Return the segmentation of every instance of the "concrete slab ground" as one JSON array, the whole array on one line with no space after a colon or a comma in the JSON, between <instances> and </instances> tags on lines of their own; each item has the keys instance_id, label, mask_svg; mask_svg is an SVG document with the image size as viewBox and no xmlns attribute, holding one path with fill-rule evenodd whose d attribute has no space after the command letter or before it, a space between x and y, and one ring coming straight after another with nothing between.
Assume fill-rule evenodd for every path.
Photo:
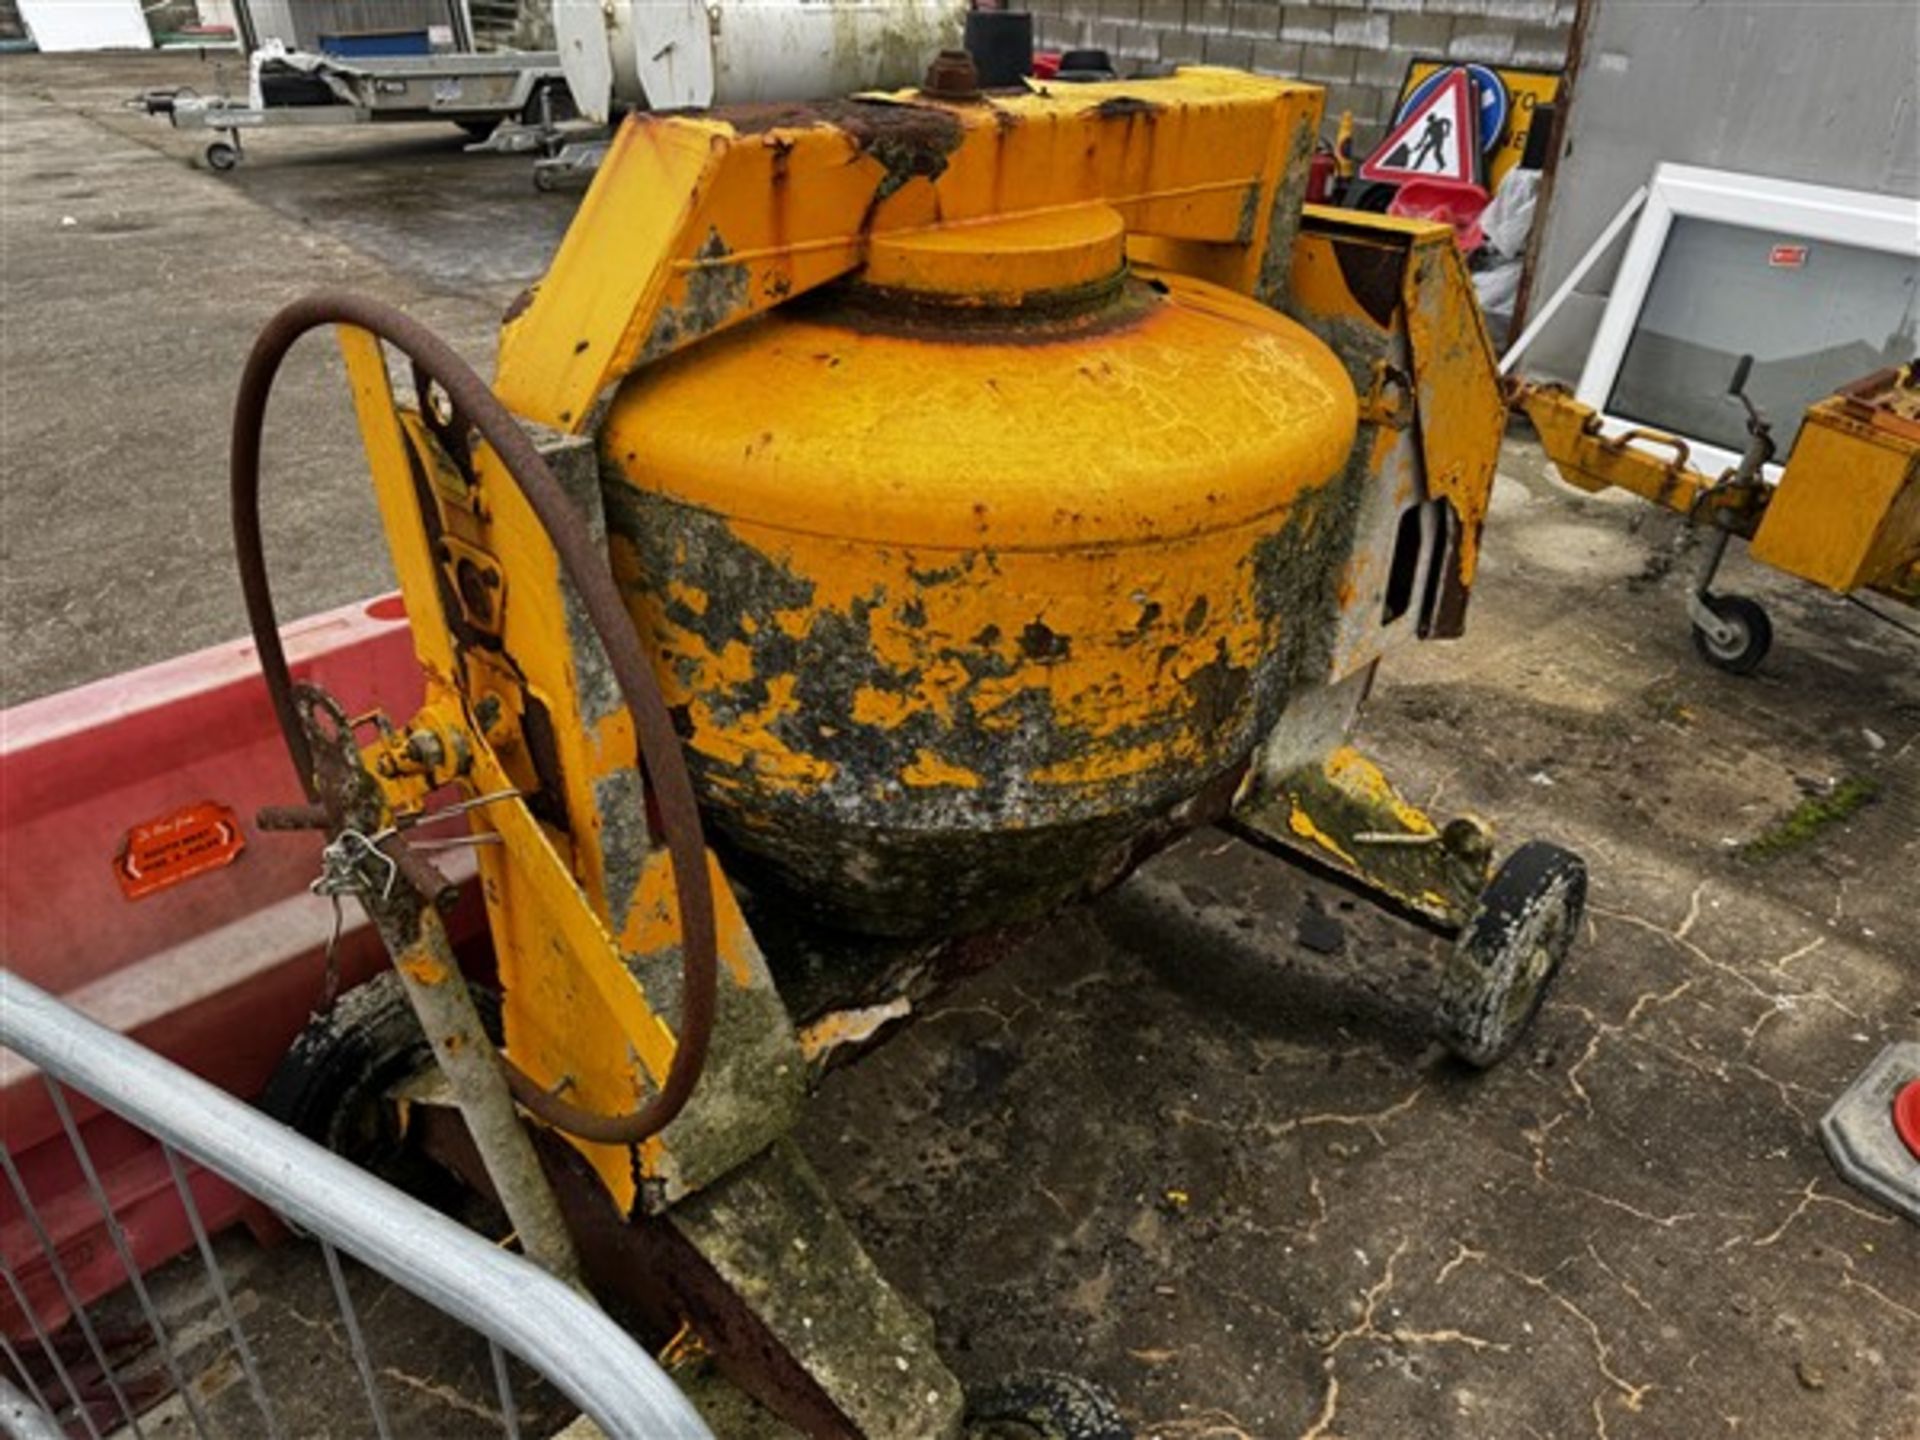
<instances>
[{"instance_id":1,"label":"concrete slab ground","mask_svg":"<svg viewBox=\"0 0 1920 1440\"><path fill-rule=\"evenodd\" d=\"M92 60L8 56L0 67L0 204L6 314L0 357L11 387L0 403L8 472L0 562L4 564L0 704L216 642L234 633L234 584L225 496L228 413L247 351L260 326L279 306L317 288L357 289L408 307L488 374L500 315L516 293L542 272L578 197L535 193L527 160L464 155L465 135L453 126L351 127L266 133L227 179L198 166L201 143L124 105L144 88L184 84L215 93L215 67L186 54ZM297 350L269 421L267 491L269 556L289 614L343 603L391 585L347 397L330 342L317 336Z\"/></svg>"},{"instance_id":2,"label":"concrete slab ground","mask_svg":"<svg viewBox=\"0 0 1920 1440\"><path fill-rule=\"evenodd\" d=\"M1573 495L1547 478L1536 446L1509 443L1467 639L1426 649L1383 675L1359 738L1418 802L1495 817L1508 839L1540 835L1583 852L1593 872L1587 932L1527 1043L1497 1071L1467 1074L1428 1039L1435 943L1216 832L1192 836L1098 905L1069 914L1000 967L969 980L894 1042L827 1080L801 1137L887 1274L934 1314L949 1363L970 1383L1042 1365L1107 1383L1143 1435L1178 1440L1290 1437L1920 1437L1920 1232L1839 1182L1814 1136L1819 1113L1884 1043L1920 1030L1920 645L1834 600L1733 559L1724 584L1764 599L1777 623L1774 656L1747 680L1705 668L1689 647L1672 525L1639 505ZM59 64L0 59L0 344L4 344L4 696L9 703L240 631L221 497L225 411L249 336L274 305L316 284L352 284L403 302L484 363L498 311L539 268L573 201L533 193L523 161L465 158L456 131L269 135L231 180L192 168L193 145L116 104L138 87L204 79L190 57ZM384 583L361 459L328 359L317 346L277 412L271 511L288 614L350 599ZM1851 778L1876 796L1853 816L1761 860L1746 851L1804 800ZM304 1281L238 1238L227 1246L250 1304L303 1307ZM429 1381L486 1410L485 1372L468 1357L441 1364ZM475 1434L476 1416L452 1405L405 1411L413 1435Z\"/></svg>"}]
</instances>

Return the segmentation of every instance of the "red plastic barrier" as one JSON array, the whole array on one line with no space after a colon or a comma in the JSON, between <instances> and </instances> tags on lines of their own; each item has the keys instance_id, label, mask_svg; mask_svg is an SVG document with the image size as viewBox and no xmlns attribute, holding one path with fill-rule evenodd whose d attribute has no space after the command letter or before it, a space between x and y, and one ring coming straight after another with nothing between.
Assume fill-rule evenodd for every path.
<instances>
[{"instance_id":1,"label":"red plastic barrier","mask_svg":"<svg viewBox=\"0 0 1920 1440\"><path fill-rule=\"evenodd\" d=\"M7 966L99 1020L243 1098L256 1096L322 996L331 904L307 890L319 868L319 835L256 832L256 808L302 798L248 643L237 641L0 712L0 925ZM127 1281L37 1072L11 1053L0 1053L0 1130L81 1298L86 1304ZM402 607L393 595L292 623L284 630L295 676L324 685L357 713L377 706L403 720L417 709L423 692ZM143 1134L74 1095L75 1117L144 1271L193 1243L157 1146ZM9 1188L0 1185L0 1249L50 1330L68 1317L47 1262ZM358 984L385 961L377 938L351 903L339 954L343 985ZM192 1183L210 1229L263 1214L214 1176L197 1172ZM453 921L457 938L484 932L482 908L470 894ZM0 1297L0 1329L17 1340L30 1332L9 1295ZM238 834L214 833L225 813Z\"/></svg>"}]
</instances>

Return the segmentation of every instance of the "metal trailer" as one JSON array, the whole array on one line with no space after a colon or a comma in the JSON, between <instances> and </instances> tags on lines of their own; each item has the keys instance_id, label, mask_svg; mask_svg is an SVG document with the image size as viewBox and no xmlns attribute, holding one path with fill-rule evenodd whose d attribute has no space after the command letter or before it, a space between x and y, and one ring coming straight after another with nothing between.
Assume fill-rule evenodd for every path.
<instances>
[{"instance_id":1,"label":"metal trailer","mask_svg":"<svg viewBox=\"0 0 1920 1440\"><path fill-rule=\"evenodd\" d=\"M246 100L203 96L180 90L155 90L139 98L148 114L166 115L177 130L217 132L203 154L214 171L230 172L242 158L241 133L266 127L448 121L482 140L504 120L521 120L545 133L571 106L559 55L554 52L511 52L352 59L282 49L271 43L249 55Z\"/></svg>"},{"instance_id":2,"label":"metal trailer","mask_svg":"<svg viewBox=\"0 0 1920 1440\"><path fill-rule=\"evenodd\" d=\"M1897 629L1920 638L1920 628L1861 598L1864 592L1920 609L1920 362L1880 371L1845 386L1808 409L1776 483L1766 472L1775 455L1771 423L1744 393L1753 357L1740 360L1728 394L1747 409L1749 444L1739 464L1717 477L1695 467L1687 439L1642 427L1608 438L1597 414L1558 386L1521 383L1510 388L1510 401L1532 421L1548 457L1569 483L1592 494L1614 486L1678 513L1709 532L1702 563L1686 599L1695 647L1707 663L1744 675L1759 667L1771 644L1773 626L1765 609L1749 596L1714 591L1713 585L1732 538L1744 538L1755 561L1838 594Z\"/></svg>"},{"instance_id":3,"label":"metal trailer","mask_svg":"<svg viewBox=\"0 0 1920 1440\"><path fill-rule=\"evenodd\" d=\"M562 181L591 178L612 144L609 126L619 112L816 100L911 84L927 57L963 42L966 0L712 0L710 5L652 4L631 0L605 0L595 5L555 3L552 18L572 100L589 127L562 137L502 129L490 147L505 150L546 149L533 168L536 188L550 191Z\"/></svg>"}]
</instances>

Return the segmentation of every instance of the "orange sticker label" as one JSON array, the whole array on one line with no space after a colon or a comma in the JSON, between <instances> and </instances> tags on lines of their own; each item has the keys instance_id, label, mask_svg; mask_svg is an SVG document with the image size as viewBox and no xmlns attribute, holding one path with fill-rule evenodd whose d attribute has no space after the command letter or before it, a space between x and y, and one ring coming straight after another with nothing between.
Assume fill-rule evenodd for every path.
<instances>
[{"instance_id":1,"label":"orange sticker label","mask_svg":"<svg viewBox=\"0 0 1920 1440\"><path fill-rule=\"evenodd\" d=\"M115 874L127 899L138 899L231 863L245 847L245 839L235 813L227 806L204 801L132 827L127 834L114 861Z\"/></svg>"}]
</instances>

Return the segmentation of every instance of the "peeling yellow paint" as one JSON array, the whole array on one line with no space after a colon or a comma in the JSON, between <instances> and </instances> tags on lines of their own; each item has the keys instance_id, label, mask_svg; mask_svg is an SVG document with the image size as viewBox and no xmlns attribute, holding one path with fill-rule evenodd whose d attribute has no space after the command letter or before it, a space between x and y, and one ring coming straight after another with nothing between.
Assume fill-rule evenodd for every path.
<instances>
[{"instance_id":1,"label":"peeling yellow paint","mask_svg":"<svg viewBox=\"0 0 1920 1440\"><path fill-rule=\"evenodd\" d=\"M1166 759L1172 747L1164 741L1124 749L1100 750L1036 770L1030 776L1036 783L1048 785L1084 785L1118 780L1150 770Z\"/></svg>"},{"instance_id":2,"label":"peeling yellow paint","mask_svg":"<svg viewBox=\"0 0 1920 1440\"><path fill-rule=\"evenodd\" d=\"M853 690L848 708L852 721L891 731L922 717L946 727L1015 728L1023 696L1042 695L1051 725L1091 746L1192 713L1197 702L1193 678L1213 666L1252 672L1276 651L1274 620L1260 617L1254 591L1256 546L1286 521L1284 508L1227 530L1170 540L1154 545L962 552L875 546L842 537L797 533L736 519L729 526L736 539L812 589L812 609L775 611L775 623L787 635L803 637L820 616L865 617L871 654L887 681ZM1119 745L1113 752L1035 771L1036 784L1066 784L1139 773L1166 756L1166 746ZM730 656L708 663L703 641L670 627L662 641L671 657L702 656L693 691L726 694L742 682ZM705 753L737 755L775 737L748 738L738 721L728 744L715 744ZM805 777L784 758L773 773L799 781ZM902 596L899 605L875 605L879 596ZM956 654L974 656L972 670Z\"/></svg>"},{"instance_id":3,"label":"peeling yellow paint","mask_svg":"<svg viewBox=\"0 0 1920 1440\"><path fill-rule=\"evenodd\" d=\"M1350 746L1341 746L1331 753L1325 763L1325 772L1332 782L1349 793L1363 798L1371 805L1385 808L1398 820L1406 833L1424 835L1435 833L1436 827L1425 813L1405 800L1377 766L1358 750Z\"/></svg>"},{"instance_id":4,"label":"peeling yellow paint","mask_svg":"<svg viewBox=\"0 0 1920 1440\"><path fill-rule=\"evenodd\" d=\"M677 947L680 942L677 893L670 858L663 849L649 853L619 944L627 954L649 954ZM715 899L714 912L718 953L738 985L745 986L751 981L750 953L751 935L732 895L720 862L709 854L708 861L710 883Z\"/></svg>"},{"instance_id":5,"label":"peeling yellow paint","mask_svg":"<svg viewBox=\"0 0 1920 1440\"><path fill-rule=\"evenodd\" d=\"M444 965L430 954L422 952L411 952L398 961L398 967L417 984L430 986L442 984L449 976Z\"/></svg>"},{"instance_id":6,"label":"peeling yellow paint","mask_svg":"<svg viewBox=\"0 0 1920 1440\"><path fill-rule=\"evenodd\" d=\"M1295 800L1291 804L1288 820L1289 826L1295 834L1325 850L1356 870L1360 868L1357 860L1332 837L1318 827L1308 812Z\"/></svg>"},{"instance_id":7,"label":"peeling yellow paint","mask_svg":"<svg viewBox=\"0 0 1920 1440\"><path fill-rule=\"evenodd\" d=\"M605 462L646 502L722 521L746 568L778 579L780 608L754 609L755 628L716 626L716 608L741 602L714 580L673 577L708 593L708 608L691 617L667 579L622 566L637 620L657 653L671 704L685 707L710 786L805 790L833 784L840 768L808 752L819 730L801 731L772 697L795 685L791 642L845 645L832 659L845 678L808 675L809 723L911 732L915 744L981 768L973 746L940 741L982 730L1059 737L1022 778L1039 785L1081 785L1141 775L1168 761L1225 765L1240 757L1207 753L1255 680L1279 661L1288 623L1259 592L1261 547L1301 520L1300 500L1342 470L1353 441L1357 403L1343 366L1309 331L1244 295L1171 272L1117 306L1113 330L953 345L932 328L898 333L813 310L779 310L699 351L640 370L612 401L600 441ZM1070 473L1034 457L1031 438L1055 426L1064 405L1103 442L1075 452Z\"/></svg>"},{"instance_id":8,"label":"peeling yellow paint","mask_svg":"<svg viewBox=\"0 0 1920 1440\"><path fill-rule=\"evenodd\" d=\"M769 683L768 691L776 697L758 711L729 720L719 718L707 701L696 699L688 706L694 726L693 749L722 764L745 768L762 781L800 789L814 789L830 780L837 768L832 762L791 748L769 727L774 716L792 709L791 692L796 680L794 676L782 676Z\"/></svg>"},{"instance_id":9,"label":"peeling yellow paint","mask_svg":"<svg viewBox=\"0 0 1920 1440\"><path fill-rule=\"evenodd\" d=\"M926 748L916 750L914 761L900 772L901 783L916 787L948 786L975 789L982 784L981 777L974 771L946 761Z\"/></svg>"},{"instance_id":10,"label":"peeling yellow paint","mask_svg":"<svg viewBox=\"0 0 1920 1440\"><path fill-rule=\"evenodd\" d=\"M669 597L683 605L697 615L705 615L709 604L709 597L705 592L676 578L669 578L666 587Z\"/></svg>"},{"instance_id":11,"label":"peeling yellow paint","mask_svg":"<svg viewBox=\"0 0 1920 1440\"><path fill-rule=\"evenodd\" d=\"M913 697L897 691L883 691L868 687L860 687L854 694L851 710L852 718L858 723L891 730L899 728L917 708Z\"/></svg>"}]
</instances>

